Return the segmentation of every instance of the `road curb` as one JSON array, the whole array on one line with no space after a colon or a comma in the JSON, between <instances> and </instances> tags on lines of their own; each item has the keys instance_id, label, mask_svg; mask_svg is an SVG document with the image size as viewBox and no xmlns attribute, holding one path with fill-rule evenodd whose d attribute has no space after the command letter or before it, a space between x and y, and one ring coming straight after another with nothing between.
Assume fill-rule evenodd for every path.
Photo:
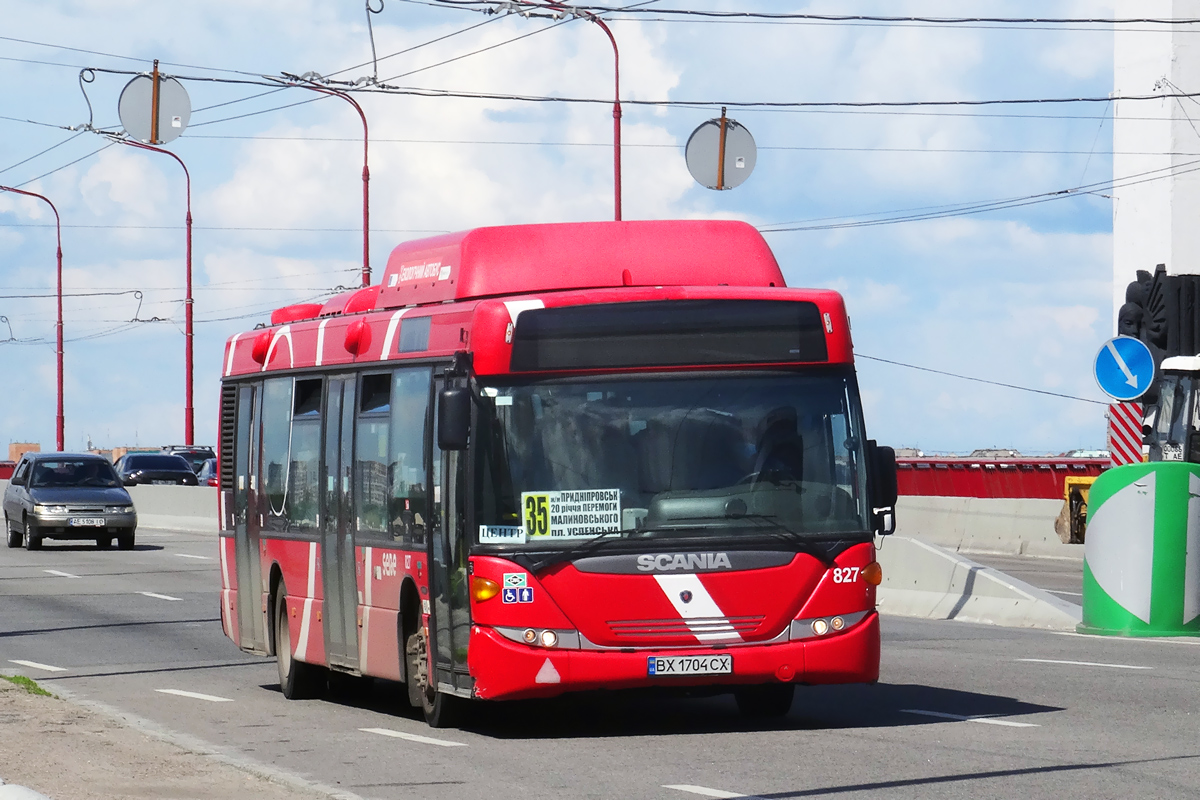
<instances>
[{"instance_id":1,"label":"road curb","mask_svg":"<svg viewBox=\"0 0 1200 800\"><path fill-rule=\"evenodd\" d=\"M1073 631L1081 619L1082 609L1048 592L938 546L909 537L889 536L880 547L877 560L883 565L884 581L878 590L877 605L881 613L930 619L953 620L1007 626Z\"/></svg>"}]
</instances>

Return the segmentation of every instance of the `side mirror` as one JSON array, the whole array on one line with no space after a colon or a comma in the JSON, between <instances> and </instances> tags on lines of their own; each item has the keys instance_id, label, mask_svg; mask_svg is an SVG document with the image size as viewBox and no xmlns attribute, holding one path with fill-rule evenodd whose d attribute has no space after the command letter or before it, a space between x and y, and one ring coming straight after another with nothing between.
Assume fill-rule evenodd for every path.
<instances>
[{"instance_id":1,"label":"side mirror","mask_svg":"<svg viewBox=\"0 0 1200 800\"><path fill-rule=\"evenodd\" d=\"M444 451L461 451L467 448L469 438L472 400L470 390L463 387L454 387L443 390L439 395L437 440L439 448Z\"/></svg>"},{"instance_id":2,"label":"side mirror","mask_svg":"<svg viewBox=\"0 0 1200 800\"><path fill-rule=\"evenodd\" d=\"M867 459L869 471L869 489L873 518L873 528L877 534L886 535L894 532L896 524L894 508L898 498L898 482L895 452L893 448L878 445L875 440L867 440Z\"/></svg>"},{"instance_id":3,"label":"side mirror","mask_svg":"<svg viewBox=\"0 0 1200 800\"><path fill-rule=\"evenodd\" d=\"M25 480L24 476L18 477L15 474L10 480L11 485L21 486L25 485Z\"/></svg>"}]
</instances>

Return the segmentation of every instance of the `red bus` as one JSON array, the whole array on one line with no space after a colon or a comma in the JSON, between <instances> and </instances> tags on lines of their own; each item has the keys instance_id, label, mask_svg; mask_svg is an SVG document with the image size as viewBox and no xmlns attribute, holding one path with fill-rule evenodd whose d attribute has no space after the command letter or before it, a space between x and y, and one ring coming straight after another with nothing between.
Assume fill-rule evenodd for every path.
<instances>
[{"instance_id":1,"label":"red bus","mask_svg":"<svg viewBox=\"0 0 1200 800\"><path fill-rule=\"evenodd\" d=\"M894 452L866 438L843 299L836 292L786 288L776 260L758 231L738 221L657 221L492 227L402 244L390 256L381 284L274 312L269 326L229 338L224 358L220 410L219 489L222 630L243 650L277 657L282 690L289 699L317 692L331 671L401 681L431 726L451 725L469 701L548 697L571 691L654 686L732 692L746 714L786 714L796 685L876 681L881 640L874 596L881 577L872 537L892 531L896 490Z\"/></svg>"}]
</instances>

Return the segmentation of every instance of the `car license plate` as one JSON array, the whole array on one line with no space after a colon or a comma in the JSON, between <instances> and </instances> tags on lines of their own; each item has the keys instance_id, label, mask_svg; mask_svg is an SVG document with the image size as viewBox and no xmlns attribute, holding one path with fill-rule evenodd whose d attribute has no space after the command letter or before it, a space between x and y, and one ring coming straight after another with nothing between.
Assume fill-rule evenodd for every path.
<instances>
[{"instance_id":1,"label":"car license plate","mask_svg":"<svg viewBox=\"0 0 1200 800\"><path fill-rule=\"evenodd\" d=\"M173 480L151 480L152 485L176 485L177 482Z\"/></svg>"},{"instance_id":2,"label":"car license plate","mask_svg":"<svg viewBox=\"0 0 1200 800\"><path fill-rule=\"evenodd\" d=\"M106 524L104 518L86 517L81 517L77 518L68 518L68 525L78 527L102 527Z\"/></svg>"},{"instance_id":3,"label":"car license plate","mask_svg":"<svg viewBox=\"0 0 1200 800\"><path fill-rule=\"evenodd\" d=\"M656 677L665 676L719 675L732 673L732 655L718 655L689 656L671 657L658 657L652 656L648 658L648 675Z\"/></svg>"}]
</instances>

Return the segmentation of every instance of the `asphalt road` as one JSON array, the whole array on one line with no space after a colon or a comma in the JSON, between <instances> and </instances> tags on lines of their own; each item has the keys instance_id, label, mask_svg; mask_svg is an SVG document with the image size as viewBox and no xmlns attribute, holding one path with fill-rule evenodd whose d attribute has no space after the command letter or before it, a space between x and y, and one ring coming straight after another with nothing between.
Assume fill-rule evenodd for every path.
<instances>
[{"instance_id":1,"label":"asphalt road","mask_svg":"<svg viewBox=\"0 0 1200 800\"><path fill-rule=\"evenodd\" d=\"M467 730L430 730L406 707L395 685L349 686L322 700L289 702L279 694L273 662L243 655L222 635L217 614L218 561L211 536L139 532L139 548L131 553L49 543L42 552L0 549L0 665L34 677L49 688L115 708L261 763L367 798L625 798L663 800L703 797L835 798L1127 798L1195 796L1200 789L1200 642L1109 639L944 622L885 617L882 676L879 685L801 688L788 718L765 726L744 721L729 698L688 699L641 694L593 695L563 701L486 705Z\"/></svg>"}]
</instances>

